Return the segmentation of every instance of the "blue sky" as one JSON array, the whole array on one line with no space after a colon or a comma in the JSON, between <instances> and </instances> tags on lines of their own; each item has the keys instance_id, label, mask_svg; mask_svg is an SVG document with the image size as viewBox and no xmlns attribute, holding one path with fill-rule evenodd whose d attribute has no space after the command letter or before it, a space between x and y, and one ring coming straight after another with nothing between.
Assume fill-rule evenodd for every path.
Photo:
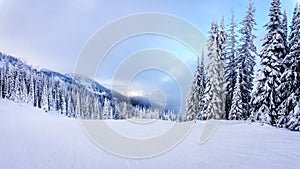
<instances>
[{"instance_id":1,"label":"blue sky","mask_svg":"<svg viewBox=\"0 0 300 169\"><path fill-rule=\"evenodd\" d=\"M68 73L73 72L76 61L81 49L92 34L105 25L118 18L137 13L146 12L159 12L171 14L182 18L196 26L203 34L207 35L211 21L220 21L223 15L225 18L225 23L228 24L231 16L231 10L234 10L238 23L245 14L249 0L211 0L207 1L201 0L196 1L163 0L165 1L153 0L147 0L143 1L133 0L112 1L96 0L56 0L48 1L26 0L21 1L13 0L0 0L0 51L19 57L25 60L30 64L64 73ZM149 48L159 48L167 51L177 56L194 72L196 58L194 54L185 47L174 40L159 36L151 35L144 35L130 38L120 43L112 50L107 55L105 64L99 68L96 78L104 84L109 84L114 71L119 62L125 57L138 50ZM154 71L141 73L134 79L130 90L141 90L146 94L155 88L163 90L170 101L176 103L181 101L177 99L179 93L177 83L165 73ZM254 0L256 10L255 17L257 24L255 34L257 35L256 44L260 50L260 40L265 33L263 26L268 20L268 14L271 0ZM282 0L282 8L287 11L289 24L290 23L293 9L295 4L298 0ZM110 59L109 55L113 56L117 55L117 59Z\"/></svg>"}]
</instances>

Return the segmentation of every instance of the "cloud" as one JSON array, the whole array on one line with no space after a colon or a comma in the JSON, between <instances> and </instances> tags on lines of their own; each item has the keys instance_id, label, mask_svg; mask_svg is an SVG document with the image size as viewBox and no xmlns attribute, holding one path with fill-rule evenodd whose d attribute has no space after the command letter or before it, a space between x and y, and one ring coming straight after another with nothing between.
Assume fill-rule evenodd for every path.
<instances>
[{"instance_id":1,"label":"cloud","mask_svg":"<svg viewBox=\"0 0 300 169\"><path fill-rule=\"evenodd\" d=\"M141 90L133 90L129 91L123 94L126 96L130 97L145 96L144 92Z\"/></svg>"}]
</instances>

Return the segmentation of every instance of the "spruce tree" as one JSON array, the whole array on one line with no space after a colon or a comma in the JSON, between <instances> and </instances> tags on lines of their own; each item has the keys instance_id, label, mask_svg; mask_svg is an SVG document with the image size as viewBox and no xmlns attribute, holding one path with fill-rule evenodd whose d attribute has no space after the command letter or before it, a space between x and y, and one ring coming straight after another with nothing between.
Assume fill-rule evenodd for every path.
<instances>
[{"instance_id":1,"label":"spruce tree","mask_svg":"<svg viewBox=\"0 0 300 169\"><path fill-rule=\"evenodd\" d=\"M299 88L300 84L300 46L299 42L300 36L300 13L298 3L294 9L291 28L291 32L289 38L289 44L288 44L290 51L288 55L287 54L283 61L283 66L285 66L284 72L281 78L281 83L277 90L280 92L280 97L282 101L278 108L278 118L276 123L278 127L287 127L293 130L298 126L294 124L300 123L294 120L299 119L299 109L295 107L299 106L300 92Z\"/></svg>"},{"instance_id":2,"label":"spruce tree","mask_svg":"<svg viewBox=\"0 0 300 169\"><path fill-rule=\"evenodd\" d=\"M257 78L258 82L256 90L254 90L252 100L252 115L255 119L259 118L262 123L267 123L273 125L275 125L278 118L278 114L276 109L280 102L278 95L281 95L275 90L281 82L280 78L283 72L282 60L285 56L287 51L286 50L287 46L284 37L284 30L282 26L282 22L281 18L282 16L280 6L280 0L273 0L271 4L270 13L269 11L270 20L265 26L268 32L264 38L260 55L261 60L260 63L261 67L258 74Z\"/></svg>"},{"instance_id":3,"label":"spruce tree","mask_svg":"<svg viewBox=\"0 0 300 169\"><path fill-rule=\"evenodd\" d=\"M205 97L205 93L207 81L207 75L206 68L204 62L204 51L202 51L202 54L200 66L200 76L198 81L199 83L199 92L200 98L199 96L200 100L200 111L198 116L196 117L199 119L204 120L204 117L202 116L204 112L204 108L206 103L205 103L204 99Z\"/></svg>"},{"instance_id":4,"label":"spruce tree","mask_svg":"<svg viewBox=\"0 0 300 169\"><path fill-rule=\"evenodd\" d=\"M230 110L228 117L229 120L242 120L243 118L244 109L243 108L242 98L241 83L242 78L241 77L241 73L238 69L237 73L237 77L236 82L234 87L233 96L232 102Z\"/></svg>"},{"instance_id":5,"label":"spruce tree","mask_svg":"<svg viewBox=\"0 0 300 169\"><path fill-rule=\"evenodd\" d=\"M241 100L242 98L241 106L243 110L242 116L243 120L248 118L250 114L250 110L251 92L253 88L254 71L255 61L255 57L257 53L256 48L254 44L254 39L257 37L252 33L255 29L254 27L256 24L254 17L255 9L252 1L249 2L249 3L247 12L241 23L241 29L239 29L239 33L241 34L240 43L238 47L237 57L236 62L237 69L239 70L240 89L238 90L241 90Z\"/></svg>"},{"instance_id":6,"label":"spruce tree","mask_svg":"<svg viewBox=\"0 0 300 169\"><path fill-rule=\"evenodd\" d=\"M198 56L198 60L196 70L194 75L194 79L192 83L191 89L187 100L187 117L186 117L188 121L194 120L200 116L201 116L200 111L203 110L204 103L202 102L205 90L205 75L204 58L204 54L202 54L202 59L200 64L199 58Z\"/></svg>"},{"instance_id":7,"label":"spruce tree","mask_svg":"<svg viewBox=\"0 0 300 169\"><path fill-rule=\"evenodd\" d=\"M218 27L217 23L212 22L211 26L211 30L209 32L210 34L208 42L208 48L209 52L208 55L210 63L209 62L207 76L210 79L209 84L209 89L206 94L206 100L209 101L207 106L205 110L205 115L207 119L219 119L223 117L224 117L224 93L223 84L224 86L223 61L221 57L220 46L220 41L219 36Z\"/></svg>"},{"instance_id":8,"label":"spruce tree","mask_svg":"<svg viewBox=\"0 0 300 169\"><path fill-rule=\"evenodd\" d=\"M229 29L227 35L226 47L227 53L225 63L225 69L226 89L226 97L225 110L227 118L231 107L233 95L233 93L236 81L236 57L236 53L237 39L236 41L237 36L235 32L236 25L235 20L234 13L232 10L231 24L230 22Z\"/></svg>"},{"instance_id":9,"label":"spruce tree","mask_svg":"<svg viewBox=\"0 0 300 169\"><path fill-rule=\"evenodd\" d=\"M282 26L284 33L284 40L286 41L288 36L287 33L288 35L287 31L288 33L287 18L286 11L284 11L282 22Z\"/></svg>"},{"instance_id":10,"label":"spruce tree","mask_svg":"<svg viewBox=\"0 0 300 169\"><path fill-rule=\"evenodd\" d=\"M47 112L49 109L48 94L49 96L48 90L48 86L46 78L44 74L42 74L42 80L41 84L42 92L41 101L42 109Z\"/></svg>"}]
</instances>

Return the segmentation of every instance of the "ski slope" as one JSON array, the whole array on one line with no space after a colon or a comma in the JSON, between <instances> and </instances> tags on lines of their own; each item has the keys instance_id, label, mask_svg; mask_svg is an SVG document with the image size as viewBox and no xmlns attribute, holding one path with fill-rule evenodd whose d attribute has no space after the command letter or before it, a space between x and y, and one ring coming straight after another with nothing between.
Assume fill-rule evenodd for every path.
<instances>
[{"instance_id":1,"label":"ski slope","mask_svg":"<svg viewBox=\"0 0 300 169\"><path fill-rule=\"evenodd\" d=\"M119 169L140 169L144 168L151 169L177 169L190 168L188 169L225 168L279 168L299 168L300 164L300 133L268 126L262 126L258 124L249 124L245 122L229 121L221 121L219 126L213 136L203 145L198 144L197 140L204 126L205 122L197 122L189 135L177 146L173 149L159 156L145 159L128 159L116 156L101 149L90 140L82 130L76 119L66 117L53 112L46 113L39 109L26 105L22 105L6 100L0 99L0 169L16 169L14 168L31 169L37 168L46 169L58 168L61 169L108 169L112 168ZM125 133L133 137L145 137L155 134L152 129L162 131L167 130L170 125L170 122L160 121L156 122L154 126L140 130L139 125L131 125L126 121L116 121L112 123L114 128L124 129Z\"/></svg>"}]
</instances>

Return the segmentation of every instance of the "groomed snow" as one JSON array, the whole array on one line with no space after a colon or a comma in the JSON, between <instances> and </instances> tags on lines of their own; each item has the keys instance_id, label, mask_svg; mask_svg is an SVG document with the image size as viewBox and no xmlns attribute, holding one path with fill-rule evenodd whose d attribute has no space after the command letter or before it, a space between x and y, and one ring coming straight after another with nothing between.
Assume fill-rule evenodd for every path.
<instances>
[{"instance_id":1,"label":"groomed snow","mask_svg":"<svg viewBox=\"0 0 300 169\"><path fill-rule=\"evenodd\" d=\"M210 168L276 168L280 169L285 168L299 168L300 164L300 133L258 124L249 124L245 122L229 121L221 121L214 135L203 145L198 144L197 140L204 126L205 122L198 121L197 123L185 140L172 150L162 155L152 158L135 160L122 158L111 154L101 149L91 141L81 129L79 124L76 119L66 117L53 112L46 113L39 109L26 105L22 105L6 100L0 99L0 169L18 168L27 169L37 168L46 169L51 168L68 169L72 168L85 169L107 169L111 168L120 169L124 168L129 169L139 169L143 168L154 169L180 169L187 168L192 169L197 168L201 169ZM117 121L112 123L115 128L128 128L127 131L134 131L131 136L144 136L144 134L138 134L138 132L153 133L145 130L150 130L149 126L142 131L125 121ZM154 126L155 130L162 128L161 130L167 129L170 125L169 122L156 122L158 126Z\"/></svg>"}]
</instances>

